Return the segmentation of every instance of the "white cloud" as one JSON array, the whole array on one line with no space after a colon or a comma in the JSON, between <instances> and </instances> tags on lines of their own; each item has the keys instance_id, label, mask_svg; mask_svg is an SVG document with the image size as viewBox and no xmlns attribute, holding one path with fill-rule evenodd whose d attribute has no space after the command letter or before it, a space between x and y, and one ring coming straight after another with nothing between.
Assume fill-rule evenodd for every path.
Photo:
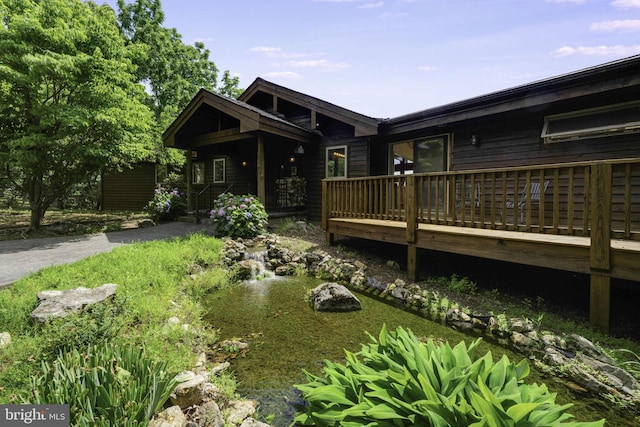
<instances>
[{"instance_id":1,"label":"white cloud","mask_svg":"<svg viewBox=\"0 0 640 427\"><path fill-rule=\"evenodd\" d=\"M358 8L365 9L379 8L383 6L384 5L384 1L380 1L376 3L369 3L358 6Z\"/></svg>"},{"instance_id":2,"label":"white cloud","mask_svg":"<svg viewBox=\"0 0 640 427\"><path fill-rule=\"evenodd\" d=\"M615 7L624 8L640 8L640 0L613 0L611 4Z\"/></svg>"},{"instance_id":3,"label":"white cloud","mask_svg":"<svg viewBox=\"0 0 640 427\"><path fill-rule=\"evenodd\" d=\"M552 55L559 57L576 56L576 55L583 56L602 56L606 55L625 56L634 55L640 53L640 45L628 46L617 45L615 46L592 46L588 47L584 46L576 47L565 46L555 50Z\"/></svg>"},{"instance_id":4,"label":"white cloud","mask_svg":"<svg viewBox=\"0 0 640 427\"><path fill-rule=\"evenodd\" d=\"M281 51L281 48L277 47L257 46L249 49L250 52L253 52L260 53L265 56L269 57L273 57L278 56Z\"/></svg>"},{"instance_id":5,"label":"white cloud","mask_svg":"<svg viewBox=\"0 0 640 427\"><path fill-rule=\"evenodd\" d=\"M326 60L327 59L320 59L318 60L308 60L292 61L288 61L287 65L291 67L302 68L315 68L319 69L332 70L350 68L350 65L345 63L339 62L339 63Z\"/></svg>"},{"instance_id":6,"label":"white cloud","mask_svg":"<svg viewBox=\"0 0 640 427\"><path fill-rule=\"evenodd\" d=\"M607 21L599 22L591 24L590 29L591 31L602 32L633 32L640 31L640 20L616 20L612 21Z\"/></svg>"},{"instance_id":7,"label":"white cloud","mask_svg":"<svg viewBox=\"0 0 640 427\"><path fill-rule=\"evenodd\" d=\"M417 68L421 71L437 71L438 69L438 68L434 66L424 65Z\"/></svg>"},{"instance_id":8,"label":"white cloud","mask_svg":"<svg viewBox=\"0 0 640 427\"><path fill-rule=\"evenodd\" d=\"M319 2L326 2L339 3L343 3L358 2L363 0L314 0L312 1Z\"/></svg>"},{"instance_id":9,"label":"white cloud","mask_svg":"<svg viewBox=\"0 0 640 427\"><path fill-rule=\"evenodd\" d=\"M545 0L549 3L568 3L583 4L587 1L585 0Z\"/></svg>"},{"instance_id":10,"label":"white cloud","mask_svg":"<svg viewBox=\"0 0 640 427\"><path fill-rule=\"evenodd\" d=\"M280 72L270 72L262 74L262 76L266 78L283 79L298 79L300 78L300 74L294 72L288 71L282 71Z\"/></svg>"}]
</instances>

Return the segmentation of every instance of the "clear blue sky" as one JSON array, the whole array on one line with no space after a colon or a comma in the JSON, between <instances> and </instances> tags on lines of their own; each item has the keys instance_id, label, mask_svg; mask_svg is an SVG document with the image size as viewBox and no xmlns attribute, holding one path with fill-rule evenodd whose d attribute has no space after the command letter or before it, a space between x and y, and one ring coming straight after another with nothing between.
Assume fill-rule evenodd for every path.
<instances>
[{"instance_id":1,"label":"clear blue sky","mask_svg":"<svg viewBox=\"0 0 640 427\"><path fill-rule=\"evenodd\" d=\"M555 76L640 53L640 0L164 0L165 26L176 28L188 45L198 40L204 42L218 68L239 76L243 89L259 77L366 115L379 118L394 117ZM117 0L106 0L114 8Z\"/></svg>"}]
</instances>

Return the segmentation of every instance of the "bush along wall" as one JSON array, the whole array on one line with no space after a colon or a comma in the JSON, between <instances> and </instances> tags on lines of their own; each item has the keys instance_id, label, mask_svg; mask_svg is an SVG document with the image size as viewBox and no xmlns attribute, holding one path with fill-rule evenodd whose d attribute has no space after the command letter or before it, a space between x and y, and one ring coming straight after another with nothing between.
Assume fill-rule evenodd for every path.
<instances>
[{"instance_id":1,"label":"bush along wall","mask_svg":"<svg viewBox=\"0 0 640 427\"><path fill-rule=\"evenodd\" d=\"M266 267L278 275L306 274L329 281L340 283L376 297L392 299L424 317L476 336L482 336L514 348L521 353L529 356L539 368L551 374L565 378L590 392L595 393L626 407L640 407L640 385L637 380L594 344L582 336L574 334L564 336L539 329L535 321L523 318L509 318L503 314L480 314L473 313L424 285L408 284L398 278L392 283L382 283L375 278L367 276L366 265L358 261L334 258L324 251L300 252L283 248L275 235L263 235L251 240L226 240L222 261L232 269L243 269L243 260L248 247L261 246L267 249ZM237 277L245 277L250 273L239 271Z\"/></svg>"}]
</instances>

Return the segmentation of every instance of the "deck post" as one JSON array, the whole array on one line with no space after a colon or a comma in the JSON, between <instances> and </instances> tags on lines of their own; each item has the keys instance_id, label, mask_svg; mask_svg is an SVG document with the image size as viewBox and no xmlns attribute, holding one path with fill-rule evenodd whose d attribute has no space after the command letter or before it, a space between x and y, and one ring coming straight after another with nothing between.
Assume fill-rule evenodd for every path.
<instances>
[{"instance_id":1,"label":"deck post","mask_svg":"<svg viewBox=\"0 0 640 427\"><path fill-rule=\"evenodd\" d=\"M326 179L322 179L321 190L322 211L321 216L321 228L325 230L325 242L327 246L332 246L334 243L334 234L329 232L330 208L329 192L328 183Z\"/></svg>"},{"instance_id":2,"label":"deck post","mask_svg":"<svg viewBox=\"0 0 640 427\"><path fill-rule=\"evenodd\" d=\"M591 228L590 259L591 278L590 293L590 323L595 327L605 332L609 332L610 300L610 278L607 274L610 270L611 227L612 175L612 164L599 163L591 166L591 207L590 224Z\"/></svg>"},{"instance_id":3,"label":"deck post","mask_svg":"<svg viewBox=\"0 0 640 427\"><path fill-rule=\"evenodd\" d=\"M407 261L407 276L410 281L415 282L418 280L418 271L419 267L418 250L416 246L412 244L408 244Z\"/></svg>"},{"instance_id":4,"label":"deck post","mask_svg":"<svg viewBox=\"0 0 640 427\"><path fill-rule=\"evenodd\" d=\"M405 208L406 222L406 239L409 244L415 243L416 239L417 219L417 200L416 179L416 175L406 175L406 204Z\"/></svg>"},{"instance_id":5,"label":"deck post","mask_svg":"<svg viewBox=\"0 0 640 427\"><path fill-rule=\"evenodd\" d=\"M590 277L590 304L589 321L592 326L606 333L609 332L610 306L610 277L592 273Z\"/></svg>"}]
</instances>

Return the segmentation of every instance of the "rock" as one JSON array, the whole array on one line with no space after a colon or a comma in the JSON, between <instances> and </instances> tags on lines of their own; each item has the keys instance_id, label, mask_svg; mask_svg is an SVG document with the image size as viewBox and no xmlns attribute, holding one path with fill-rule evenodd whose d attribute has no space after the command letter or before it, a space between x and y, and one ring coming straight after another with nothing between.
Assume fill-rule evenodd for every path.
<instances>
[{"instance_id":1,"label":"rock","mask_svg":"<svg viewBox=\"0 0 640 427\"><path fill-rule=\"evenodd\" d=\"M576 352L580 352L592 358L608 364L613 364L614 362L611 358L598 349L592 342L585 338L581 336L576 334L571 334L566 339L567 347L571 350Z\"/></svg>"},{"instance_id":2,"label":"rock","mask_svg":"<svg viewBox=\"0 0 640 427\"><path fill-rule=\"evenodd\" d=\"M510 321L510 329L515 332L524 333L532 331L534 328L533 322L528 319L516 318L511 318Z\"/></svg>"},{"instance_id":3,"label":"rock","mask_svg":"<svg viewBox=\"0 0 640 427\"><path fill-rule=\"evenodd\" d=\"M404 301L406 300L409 294L409 290L405 288L394 286L396 287L392 287L390 294L393 298L400 299L398 300Z\"/></svg>"},{"instance_id":4,"label":"rock","mask_svg":"<svg viewBox=\"0 0 640 427\"><path fill-rule=\"evenodd\" d=\"M141 228L147 228L152 227L156 225L154 221L152 219L146 218L148 219L143 219L139 221L138 222L138 227Z\"/></svg>"},{"instance_id":5,"label":"rock","mask_svg":"<svg viewBox=\"0 0 640 427\"><path fill-rule=\"evenodd\" d=\"M511 340L515 346L522 348L523 347L531 347L533 346L535 342L528 336L519 332L518 332L513 331L511 335Z\"/></svg>"},{"instance_id":6,"label":"rock","mask_svg":"<svg viewBox=\"0 0 640 427\"><path fill-rule=\"evenodd\" d=\"M251 400L241 400L237 401L230 401L227 406L226 411L228 411L228 414L226 418L227 423L235 424L239 424L255 413L256 409L256 402Z\"/></svg>"},{"instance_id":7,"label":"rock","mask_svg":"<svg viewBox=\"0 0 640 427\"><path fill-rule=\"evenodd\" d=\"M241 427L270 427L270 425L256 420L252 418L246 418L240 426Z\"/></svg>"},{"instance_id":8,"label":"rock","mask_svg":"<svg viewBox=\"0 0 640 427\"><path fill-rule=\"evenodd\" d=\"M183 413L179 406L171 406L165 410L156 414L148 424L149 427L183 427L187 425L187 421L186 417Z\"/></svg>"},{"instance_id":9,"label":"rock","mask_svg":"<svg viewBox=\"0 0 640 427\"><path fill-rule=\"evenodd\" d=\"M99 287L90 289L82 287L63 291L53 290L41 291L37 295L40 302L37 308L31 313L31 317L40 322L45 322L53 318L64 317L73 312L79 312L86 306L100 302L110 297L116 293L117 284L106 284Z\"/></svg>"},{"instance_id":10,"label":"rock","mask_svg":"<svg viewBox=\"0 0 640 427\"><path fill-rule=\"evenodd\" d=\"M638 389L638 384L633 376L624 370L618 367L598 360L585 355L586 354L578 354L576 359L594 371L598 373L598 377L602 377L604 383L628 394L631 395Z\"/></svg>"},{"instance_id":11,"label":"rock","mask_svg":"<svg viewBox=\"0 0 640 427\"><path fill-rule=\"evenodd\" d=\"M217 403L212 401L205 403L199 407L196 414L197 420L199 426L214 427L224 427L225 423L222 413Z\"/></svg>"},{"instance_id":12,"label":"rock","mask_svg":"<svg viewBox=\"0 0 640 427\"><path fill-rule=\"evenodd\" d=\"M323 283L312 290L312 298L315 311L327 311L340 312L361 310L361 304L357 297L350 292L346 287L335 283Z\"/></svg>"},{"instance_id":13,"label":"rock","mask_svg":"<svg viewBox=\"0 0 640 427\"><path fill-rule=\"evenodd\" d=\"M229 362L223 362L218 364L211 369L211 375L216 375L221 372L229 368L230 364Z\"/></svg>"},{"instance_id":14,"label":"rock","mask_svg":"<svg viewBox=\"0 0 640 427\"><path fill-rule=\"evenodd\" d=\"M170 396L170 400L173 405L177 405L183 409L199 404L202 400L203 396L203 389L206 380L204 376L195 374L187 380L178 384ZM175 379L182 378L184 374L179 374Z\"/></svg>"},{"instance_id":15,"label":"rock","mask_svg":"<svg viewBox=\"0 0 640 427\"><path fill-rule=\"evenodd\" d=\"M4 332L0 333L0 349L8 347L11 344L12 340L11 335L7 332Z\"/></svg>"},{"instance_id":16,"label":"rock","mask_svg":"<svg viewBox=\"0 0 640 427\"><path fill-rule=\"evenodd\" d=\"M400 266L399 265L396 261L390 260L389 259L386 263L386 266L393 269L394 270L400 270Z\"/></svg>"}]
</instances>

